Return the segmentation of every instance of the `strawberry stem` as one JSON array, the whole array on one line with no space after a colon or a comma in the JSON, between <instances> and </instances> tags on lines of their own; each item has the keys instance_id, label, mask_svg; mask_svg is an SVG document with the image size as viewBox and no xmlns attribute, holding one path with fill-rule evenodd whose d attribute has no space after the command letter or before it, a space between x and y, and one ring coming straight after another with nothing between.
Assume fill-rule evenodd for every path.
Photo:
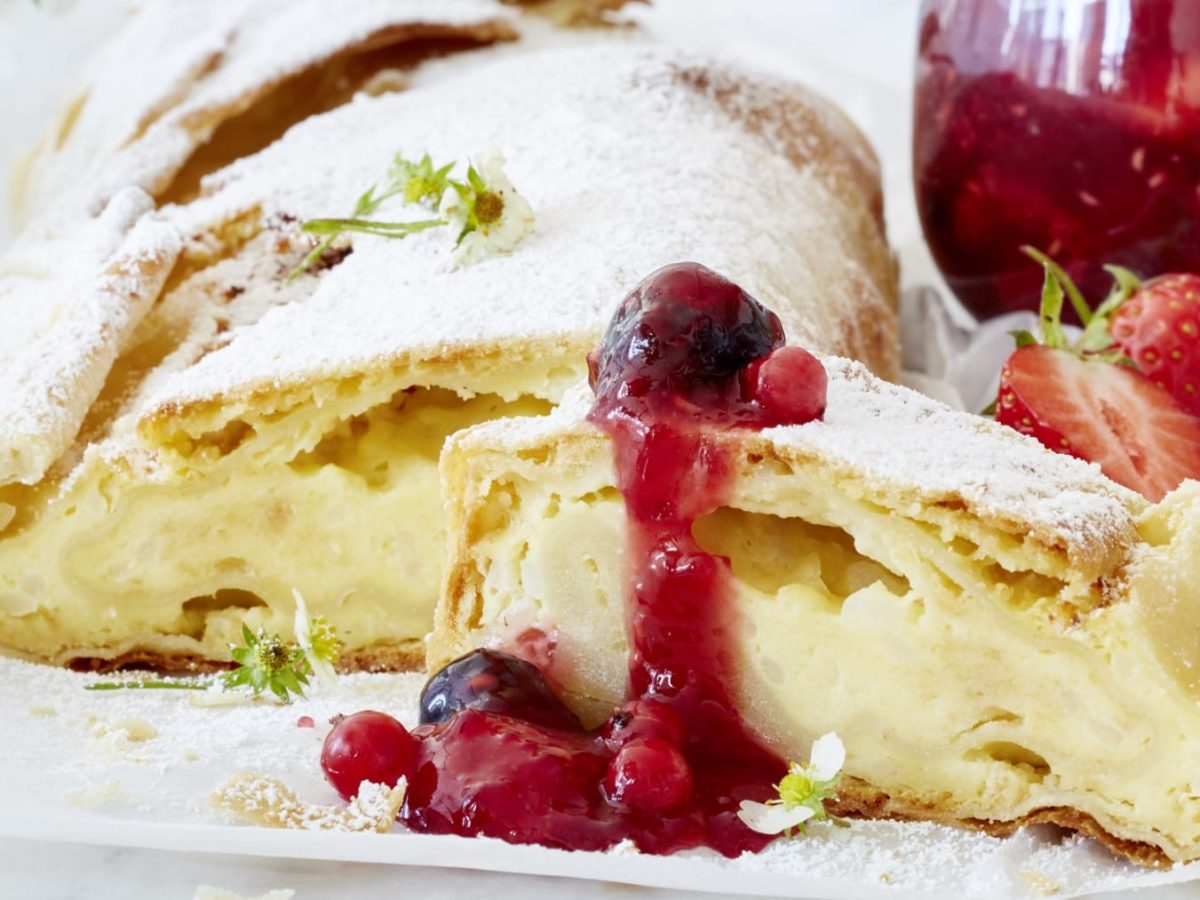
<instances>
[{"instance_id":1,"label":"strawberry stem","mask_svg":"<svg viewBox=\"0 0 1200 900\"><path fill-rule=\"evenodd\" d=\"M1074 348L1081 353L1101 353L1108 350L1114 343L1109 327L1112 316L1121 305L1141 288L1141 280L1127 269L1113 265L1103 266L1114 278L1114 285L1105 299L1100 303Z\"/></svg>"},{"instance_id":2,"label":"strawberry stem","mask_svg":"<svg viewBox=\"0 0 1200 900\"><path fill-rule=\"evenodd\" d=\"M1116 283L1114 290L1097 311L1098 314L1108 303L1112 302L1113 294L1120 292L1127 297L1140 289L1142 283L1139 277L1131 271L1123 267L1111 264L1106 264L1102 267L1113 277Z\"/></svg>"},{"instance_id":3,"label":"strawberry stem","mask_svg":"<svg viewBox=\"0 0 1200 900\"><path fill-rule=\"evenodd\" d=\"M1045 275L1040 312L1041 343L1049 347L1068 350L1080 358L1092 358L1118 364L1133 364L1119 351L1112 351L1114 340L1109 330L1111 319L1116 310L1141 288L1141 282L1135 274L1121 266L1109 265L1103 266L1114 278L1114 286L1097 308L1093 311L1077 286L1063 268L1045 254L1031 246L1023 246L1022 251L1043 266ZM1074 343L1069 341L1061 323L1064 292L1084 325L1082 333ZM1035 341L1026 332L1013 332L1018 348Z\"/></svg>"},{"instance_id":4,"label":"strawberry stem","mask_svg":"<svg viewBox=\"0 0 1200 900\"><path fill-rule=\"evenodd\" d=\"M1015 345L1017 349L1038 343L1037 338L1031 333L1025 330L1015 330L1008 333L1015 339Z\"/></svg>"},{"instance_id":5,"label":"strawberry stem","mask_svg":"<svg viewBox=\"0 0 1200 900\"><path fill-rule=\"evenodd\" d=\"M1110 331L1113 316L1121 306L1142 288L1140 280L1129 270L1113 265L1103 266L1114 279L1113 287L1094 312L1074 283L1062 268L1045 254L1033 247L1025 246L1021 250L1044 267L1044 279L1039 316L1039 335L1023 330L1011 331L1017 350L1037 344L1066 352L1081 360L1107 363L1137 369L1137 365L1116 342ZM1075 342L1070 341L1060 320L1065 297L1069 297L1085 325ZM981 415L994 415L996 408L994 402Z\"/></svg>"}]
</instances>

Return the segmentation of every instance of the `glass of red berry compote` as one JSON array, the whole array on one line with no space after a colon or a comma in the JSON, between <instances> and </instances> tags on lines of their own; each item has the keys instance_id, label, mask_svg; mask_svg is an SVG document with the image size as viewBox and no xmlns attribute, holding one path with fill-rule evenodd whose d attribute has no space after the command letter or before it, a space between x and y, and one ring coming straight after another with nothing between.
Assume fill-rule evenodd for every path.
<instances>
[{"instance_id":1,"label":"glass of red berry compote","mask_svg":"<svg viewBox=\"0 0 1200 900\"><path fill-rule=\"evenodd\" d=\"M914 174L917 202L926 239L952 291L981 319L1018 309L1038 309L1042 271L1021 254L1021 245L1032 245L1062 263L1087 296L1103 296L1111 282L1101 264L1115 262L1147 278L1168 271L1200 271L1200 3L1195 0L924 0L921 9L914 113Z\"/></svg>"}]
</instances>

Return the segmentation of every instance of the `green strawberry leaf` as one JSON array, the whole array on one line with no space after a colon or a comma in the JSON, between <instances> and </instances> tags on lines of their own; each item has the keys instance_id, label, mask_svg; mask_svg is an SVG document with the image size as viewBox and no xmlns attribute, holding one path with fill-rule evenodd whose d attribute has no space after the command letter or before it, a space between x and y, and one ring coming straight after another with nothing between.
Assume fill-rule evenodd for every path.
<instances>
[{"instance_id":1,"label":"green strawberry leaf","mask_svg":"<svg viewBox=\"0 0 1200 900\"><path fill-rule=\"evenodd\" d=\"M1063 286L1055 272L1055 266L1044 264L1045 274L1039 317L1039 323L1042 335L1042 343L1049 347L1062 349L1069 347L1069 342L1061 324L1061 318L1064 296Z\"/></svg>"},{"instance_id":2,"label":"green strawberry leaf","mask_svg":"<svg viewBox=\"0 0 1200 900\"><path fill-rule=\"evenodd\" d=\"M1024 253L1043 265L1048 272L1052 272L1060 287L1065 288L1066 294L1081 322L1086 326L1091 320L1093 313L1078 287L1063 268L1045 253L1031 246L1026 245L1021 248Z\"/></svg>"}]
</instances>

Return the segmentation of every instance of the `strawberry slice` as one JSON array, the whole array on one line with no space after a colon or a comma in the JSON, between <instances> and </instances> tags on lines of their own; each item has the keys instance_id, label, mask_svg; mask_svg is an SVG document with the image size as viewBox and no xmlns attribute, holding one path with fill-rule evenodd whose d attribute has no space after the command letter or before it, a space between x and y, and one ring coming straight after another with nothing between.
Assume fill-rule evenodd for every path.
<instances>
[{"instance_id":1,"label":"strawberry slice","mask_svg":"<svg viewBox=\"0 0 1200 900\"><path fill-rule=\"evenodd\" d=\"M1071 351L1033 343L1017 349L1008 359L1002 371L996 407L996 420L1032 437L1050 449L1097 463L1107 477L1140 493L1156 502L1187 478L1200 479L1200 420L1181 410L1170 396L1140 373L1127 366L1082 358Z\"/></svg>"},{"instance_id":2,"label":"strawberry slice","mask_svg":"<svg viewBox=\"0 0 1200 900\"><path fill-rule=\"evenodd\" d=\"M1049 449L1099 464L1105 475L1156 502L1186 479L1200 479L1200 419L1181 407L1167 390L1147 377L1114 333L1151 334L1163 346L1160 332L1152 327L1151 316L1177 312L1178 292L1191 286L1171 281L1172 289L1151 300L1151 310L1139 302L1122 320L1120 312L1127 302L1148 292L1133 274L1116 266L1107 267L1117 284L1094 312L1067 274L1049 258L1033 248L1024 248L1045 270L1038 336L1016 331L1017 348L1003 366L995 409L996 420L1036 439ZM1071 341L1060 323L1064 299L1069 299L1084 325L1082 335Z\"/></svg>"},{"instance_id":3,"label":"strawberry slice","mask_svg":"<svg viewBox=\"0 0 1200 900\"><path fill-rule=\"evenodd\" d=\"M1192 274L1175 274L1159 277L1145 283L1117 307L1107 326L1116 346L1122 350L1154 384L1166 390L1185 411L1200 417L1200 276Z\"/></svg>"}]
</instances>

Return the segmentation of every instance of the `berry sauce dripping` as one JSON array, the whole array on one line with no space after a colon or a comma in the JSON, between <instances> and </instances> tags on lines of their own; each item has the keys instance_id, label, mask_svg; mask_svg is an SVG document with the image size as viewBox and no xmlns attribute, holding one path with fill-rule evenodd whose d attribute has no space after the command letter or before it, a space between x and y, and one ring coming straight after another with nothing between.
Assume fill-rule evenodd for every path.
<instances>
[{"instance_id":1,"label":"berry sauce dripping","mask_svg":"<svg viewBox=\"0 0 1200 900\"><path fill-rule=\"evenodd\" d=\"M691 812L704 827L687 838L729 855L762 846L767 840L746 828L735 815L742 799L767 800L786 769L785 763L750 733L729 694L735 680L737 623L728 561L702 551L691 532L695 520L723 504L732 486L732 460L714 435L731 427L762 427L780 422L777 413L754 397L762 360L785 343L779 318L731 283L703 267L685 263L657 271L621 304L602 346L588 360L597 399L589 418L613 440L618 484L625 501L632 574L627 616L631 647L629 666L632 695L665 703L681 717L688 731L683 749L696 781Z\"/></svg>"},{"instance_id":2,"label":"berry sauce dripping","mask_svg":"<svg viewBox=\"0 0 1200 900\"><path fill-rule=\"evenodd\" d=\"M933 255L955 294L981 319L1020 309L1038 310L1042 272L1019 251L1023 243L1035 246L1062 263L1087 296L1104 296L1111 281L1101 264L1118 263L1146 278L1169 271L1200 271L1200 5L1191 0L1134 0L1130 3L1068 0L1017 3L1012 0L924 0L918 52L914 132L914 176L921 221Z\"/></svg>"},{"instance_id":3,"label":"berry sauce dripping","mask_svg":"<svg viewBox=\"0 0 1200 900\"><path fill-rule=\"evenodd\" d=\"M643 852L662 853L704 845L728 856L761 849L772 837L749 830L735 815L741 800L769 800L787 765L749 730L732 699L739 629L728 562L703 551L692 536L693 522L728 499L734 467L718 436L723 430L808 421L823 414L826 382L821 363L800 348L786 348L779 319L731 282L695 263L680 263L654 272L623 301L589 367L596 400L589 419L610 436L626 509L632 565L628 604L630 698L600 729L588 731L555 695L538 667L497 650L475 650L433 675L425 689L401 821L416 831L493 837L570 849L597 850L631 838ZM326 771L373 781L370 766L331 754ZM387 761L386 781L395 784L394 760L410 754L407 742L395 752L360 757ZM326 746L357 748L355 736L338 733L352 718L337 724Z\"/></svg>"}]
</instances>

